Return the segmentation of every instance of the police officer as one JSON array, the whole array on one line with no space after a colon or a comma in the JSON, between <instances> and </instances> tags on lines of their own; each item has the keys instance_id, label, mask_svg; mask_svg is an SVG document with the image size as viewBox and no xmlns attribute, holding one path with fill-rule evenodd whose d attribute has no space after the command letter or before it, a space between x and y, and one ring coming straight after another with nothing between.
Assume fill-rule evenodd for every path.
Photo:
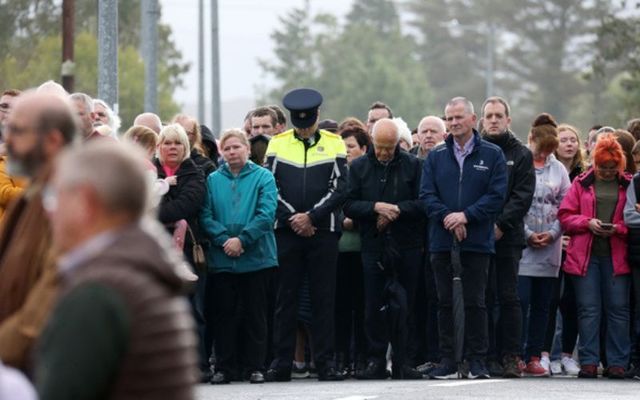
<instances>
[{"instance_id":1,"label":"police officer","mask_svg":"<svg viewBox=\"0 0 640 400\"><path fill-rule=\"evenodd\" d=\"M297 316L298 291L304 274L308 272L312 307L312 339L319 380L340 380L344 377L337 372L333 361L334 345L334 310L339 231L341 227L338 214L346 193L346 148L340 136L318 128L318 111L323 99L320 93L313 89L301 88L287 93L282 102L289 111L294 128L273 137L267 149L267 166L274 174L279 192L275 226L279 263L279 275L274 322L274 359L265 377L269 381L290 381L295 345L295 335Z\"/></svg>"}]
</instances>

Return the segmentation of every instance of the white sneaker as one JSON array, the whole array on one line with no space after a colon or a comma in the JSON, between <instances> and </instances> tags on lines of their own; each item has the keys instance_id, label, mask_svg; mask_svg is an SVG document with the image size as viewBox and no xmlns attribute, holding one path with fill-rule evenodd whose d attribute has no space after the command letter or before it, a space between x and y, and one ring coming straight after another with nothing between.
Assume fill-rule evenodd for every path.
<instances>
[{"instance_id":1,"label":"white sneaker","mask_svg":"<svg viewBox=\"0 0 640 400\"><path fill-rule=\"evenodd\" d=\"M563 356L561 362L563 368L566 374L572 376L577 376L580 371L580 368L577 362L572 358L567 356Z\"/></svg>"},{"instance_id":2,"label":"white sneaker","mask_svg":"<svg viewBox=\"0 0 640 400\"><path fill-rule=\"evenodd\" d=\"M557 376L562 375L562 366L561 361L555 360L550 363L550 370L552 375Z\"/></svg>"},{"instance_id":3,"label":"white sneaker","mask_svg":"<svg viewBox=\"0 0 640 400\"><path fill-rule=\"evenodd\" d=\"M548 356L542 356L540 359L540 364L545 370L548 376L549 374L550 376L550 360Z\"/></svg>"}]
</instances>

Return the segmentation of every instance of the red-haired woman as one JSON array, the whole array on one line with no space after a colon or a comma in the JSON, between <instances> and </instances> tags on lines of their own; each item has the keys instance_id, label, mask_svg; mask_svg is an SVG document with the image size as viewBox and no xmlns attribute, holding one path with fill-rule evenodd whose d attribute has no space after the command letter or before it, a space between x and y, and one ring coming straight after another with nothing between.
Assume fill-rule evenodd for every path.
<instances>
[{"instance_id":1,"label":"red-haired woman","mask_svg":"<svg viewBox=\"0 0 640 400\"><path fill-rule=\"evenodd\" d=\"M631 176L624 172L626 161L622 148L611 134L607 134L599 139L593 152L593 167L574 181L559 210L558 217L564 230L571 236L563 269L573 280L578 308L579 354L581 365L580 378L596 378L600 352L600 318L606 317L606 360L608 367L608 378L623 380L630 353L629 322L630 269L627 259L627 237L628 231L623 219L623 211L626 199L626 192Z\"/></svg>"}]
</instances>

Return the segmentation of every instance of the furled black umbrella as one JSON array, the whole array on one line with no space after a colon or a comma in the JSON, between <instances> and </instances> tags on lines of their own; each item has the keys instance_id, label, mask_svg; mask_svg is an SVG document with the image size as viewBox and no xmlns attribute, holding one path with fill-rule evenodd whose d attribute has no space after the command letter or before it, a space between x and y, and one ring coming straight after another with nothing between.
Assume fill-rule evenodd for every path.
<instances>
[{"instance_id":1,"label":"furled black umbrella","mask_svg":"<svg viewBox=\"0 0 640 400\"><path fill-rule=\"evenodd\" d=\"M460 243L454 236L453 245L451 251L451 260L453 280L452 289L453 305L452 309L454 326L454 349L455 359L458 366L458 374L462 376L462 367L464 347L465 324L464 296L461 276L462 270L460 251Z\"/></svg>"}]
</instances>

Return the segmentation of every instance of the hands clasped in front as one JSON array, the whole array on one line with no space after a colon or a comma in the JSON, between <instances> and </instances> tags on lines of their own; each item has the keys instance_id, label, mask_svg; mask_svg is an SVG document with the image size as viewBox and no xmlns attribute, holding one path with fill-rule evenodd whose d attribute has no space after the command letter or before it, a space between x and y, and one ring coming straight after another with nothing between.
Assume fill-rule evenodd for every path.
<instances>
[{"instance_id":1,"label":"hands clasped in front","mask_svg":"<svg viewBox=\"0 0 640 400\"><path fill-rule=\"evenodd\" d=\"M316 229L313 225L311 219L307 213L297 213L289 218L289 222L290 226L297 235L305 237L311 237L316 233Z\"/></svg>"},{"instance_id":2,"label":"hands clasped in front","mask_svg":"<svg viewBox=\"0 0 640 400\"><path fill-rule=\"evenodd\" d=\"M397 205L383 202L376 202L374 205L374 211L378 214L377 219L376 225L378 232L383 232L387 228L390 223L394 221L398 218L400 214L400 210Z\"/></svg>"},{"instance_id":3,"label":"hands clasped in front","mask_svg":"<svg viewBox=\"0 0 640 400\"><path fill-rule=\"evenodd\" d=\"M462 241L466 239L467 233L466 228L467 220L464 212L454 212L449 214L444 218L443 222L445 229L446 229L453 233L458 241Z\"/></svg>"},{"instance_id":4,"label":"hands clasped in front","mask_svg":"<svg viewBox=\"0 0 640 400\"><path fill-rule=\"evenodd\" d=\"M236 237L227 239L223 245L223 250L227 256L236 258L241 256L244 252L241 240Z\"/></svg>"}]
</instances>

